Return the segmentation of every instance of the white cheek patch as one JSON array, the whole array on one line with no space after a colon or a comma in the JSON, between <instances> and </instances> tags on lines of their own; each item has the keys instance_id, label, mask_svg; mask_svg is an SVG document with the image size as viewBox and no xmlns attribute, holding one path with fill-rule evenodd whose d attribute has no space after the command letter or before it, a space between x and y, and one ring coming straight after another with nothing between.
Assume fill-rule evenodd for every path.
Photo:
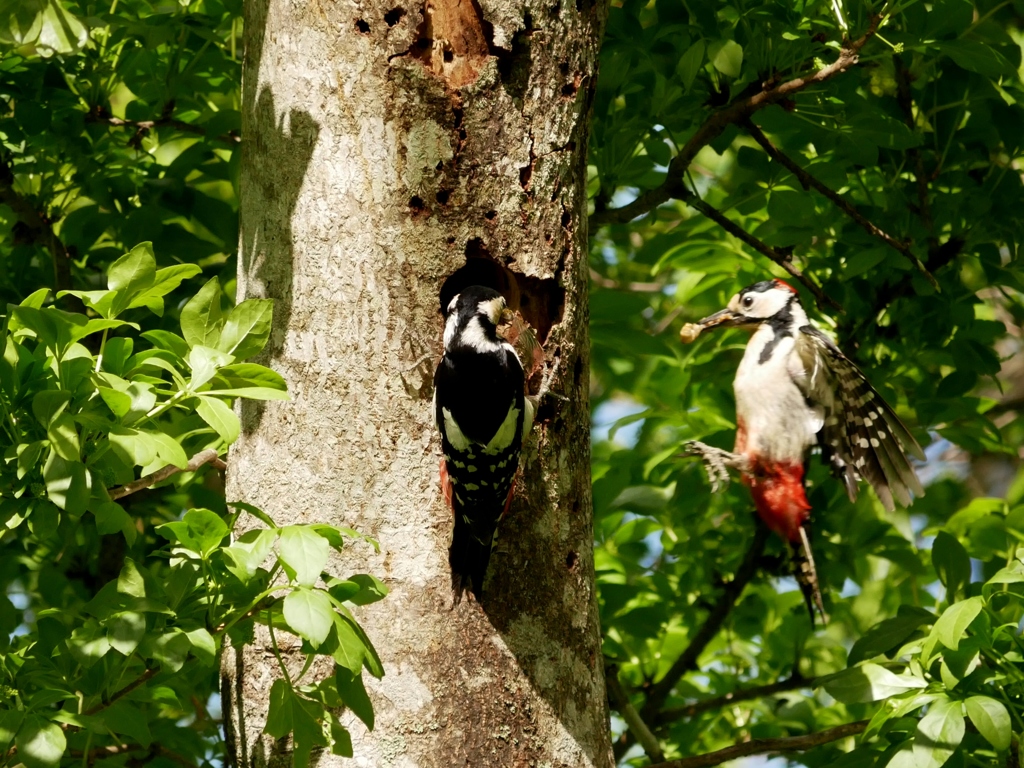
<instances>
[{"instance_id":1,"label":"white cheek patch","mask_svg":"<svg viewBox=\"0 0 1024 768\"><path fill-rule=\"evenodd\" d=\"M442 408L442 412L444 420L444 430L446 438L456 451L465 452L469 449L470 441L465 436L449 410L446 408Z\"/></svg>"},{"instance_id":2,"label":"white cheek patch","mask_svg":"<svg viewBox=\"0 0 1024 768\"><path fill-rule=\"evenodd\" d=\"M519 409L511 406L505 419L495 434L484 449L484 452L488 454L495 454L504 451L513 441L515 437L519 414Z\"/></svg>"},{"instance_id":3,"label":"white cheek patch","mask_svg":"<svg viewBox=\"0 0 1024 768\"><path fill-rule=\"evenodd\" d=\"M473 316L465 325L460 335L461 342L479 352L483 353L490 352L501 349L502 345L500 342L494 341L488 338L480 321L479 317ZM448 330L446 326L446 345L447 341ZM454 328L452 333L454 337Z\"/></svg>"},{"instance_id":4,"label":"white cheek patch","mask_svg":"<svg viewBox=\"0 0 1024 768\"><path fill-rule=\"evenodd\" d=\"M456 334L458 323L458 316L452 312L446 321L443 339L446 351L450 346Z\"/></svg>"}]
</instances>

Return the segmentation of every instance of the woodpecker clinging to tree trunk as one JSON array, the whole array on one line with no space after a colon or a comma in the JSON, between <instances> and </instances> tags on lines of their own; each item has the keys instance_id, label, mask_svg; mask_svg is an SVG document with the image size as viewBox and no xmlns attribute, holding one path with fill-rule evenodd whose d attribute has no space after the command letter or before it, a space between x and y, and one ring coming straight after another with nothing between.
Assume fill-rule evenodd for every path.
<instances>
[{"instance_id":1,"label":"woodpecker clinging to tree trunk","mask_svg":"<svg viewBox=\"0 0 1024 768\"><path fill-rule=\"evenodd\" d=\"M811 448L818 444L834 475L842 478L851 501L856 499L859 479L863 478L872 486L886 510L893 511L895 498L905 507L924 492L904 450L923 460L921 447L864 376L827 336L811 325L794 289L781 280L761 281L742 290L730 300L727 308L682 329L680 338L689 344L704 330L720 327L741 327L753 331L734 380L738 430L733 454L694 441L687 448L703 457L714 487L719 479L728 482L727 466L740 470L763 522L791 545L798 558L797 578L812 616L814 607L826 618L805 526L811 510L804 489L805 464Z\"/></svg>"},{"instance_id":2,"label":"woodpecker clinging to tree trunk","mask_svg":"<svg viewBox=\"0 0 1024 768\"><path fill-rule=\"evenodd\" d=\"M510 505L524 437L530 432L538 396L526 396L526 373L514 346L499 336L497 326L509 318L504 299L495 289L471 285L453 298L445 309L444 354L434 374L434 414L442 439L441 486L454 515L454 529L449 555L455 604L468 588L479 601L499 519ZM519 325L518 334L533 334L528 326Z\"/></svg>"}]
</instances>

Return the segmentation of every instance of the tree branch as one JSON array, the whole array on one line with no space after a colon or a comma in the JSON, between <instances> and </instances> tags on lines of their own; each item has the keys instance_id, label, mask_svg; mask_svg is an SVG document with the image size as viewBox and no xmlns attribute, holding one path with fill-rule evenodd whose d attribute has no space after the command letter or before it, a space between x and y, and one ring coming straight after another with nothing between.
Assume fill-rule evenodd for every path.
<instances>
[{"instance_id":1,"label":"tree branch","mask_svg":"<svg viewBox=\"0 0 1024 768\"><path fill-rule=\"evenodd\" d=\"M93 715L102 710L108 707L121 698L125 696L144 684L159 672L159 668L155 667L148 669L137 678L127 685L114 693L106 700L101 702L87 710L82 714L89 715Z\"/></svg>"},{"instance_id":2,"label":"tree branch","mask_svg":"<svg viewBox=\"0 0 1024 768\"><path fill-rule=\"evenodd\" d=\"M742 742L715 752L654 764L648 768L708 768L748 755L782 752L803 751L863 732L869 724L868 719L834 727L820 732L790 737L760 739Z\"/></svg>"},{"instance_id":3,"label":"tree branch","mask_svg":"<svg viewBox=\"0 0 1024 768\"><path fill-rule=\"evenodd\" d=\"M670 668L663 678L650 688L640 714L645 720L649 720L659 712L674 687L687 672L695 670L700 656L718 632L745 588L755 575L769 535L767 527L758 522L753 539L732 581L726 584L717 602L712 608L705 622L696 633L688 646Z\"/></svg>"},{"instance_id":4,"label":"tree branch","mask_svg":"<svg viewBox=\"0 0 1024 768\"><path fill-rule=\"evenodd\" d=\"M805 678L797 672L788 678L771 683L739 690L679 707L668 708L661 711L654 718L655 727L660 727L681 718L692 718L700 714L741 702L771 696L777 693L804 688L814 688L817 684L816 678Z\"/></svg>"},{"instance_id":5,"label":"tree branch","mask_svg":"<svg viewBox=\"0 0 1024 768\"><path fill-rule=\"evenodd\" d=\"M227 464L218 458L218 452L213 449L207 449L196 454L189 461L186 468L182 469L172 465L168 465L159 470L143 477L128 484L109 489L111 499L116 500L145 489L181 472L194 472L205 464L210 463L217 469L222 470L226 469Z\"/></svg>"},{"instance_id":6,"label":"tree branch","mask_svg":"<svg viewBox=\"0 0 1024 768\"><path fill-rule=\"evenodd\" d=\"M0 202L10 207L22 226L22 233L15 232L16 240L19 234L24 238L46 249L51 255L54 271L54 284L57 291L72 289L71 272L71 257L67 248L57 236L48 217L37 209L34 204L15 189L13 168L6 160L0 159Z\"/></svg>"},{"instance_id":7,"label":"tree branch","mask_svg":"<svg viewBox=\"0 0 1024 768\"><path fill-rule=\"evenodd\" d=\"M646 293L656 293L661 292L666 288L666 283L654 282L620 282L602 275L591 267L590 272L590 278L592 282L604 288L633 292Z\"/></svg>"},{"instance_id":8,"label":"tree branch","mask_svg":"<svg viewBox=\"0 0 1024 768\"><path fill-rule=\"evenodd\" d=\"M615 664L609 664L606 668L606 683L612 702L636 740L640 743L649 759L654 763L664 761L664 755L657 738L651 731L632 704L618 677L618 670Z\"/></svg>"},{"instance_id":9,"label":"tree branch","mask_svg":"<svg viewBox=\"0 0 1024 768\"><path fill-rule=\"evenodd\" d=\"M210 136L204 127L173 118L170 114L173 109L173 103L170 103L170 111L165 107L163 116L154 120L140 121L123 119L110 115L105 109L98 107L89 112L86 117L87 122L106 124L115 127L125 127L134 129L135 133L129 141L130 145L138 147L143 137L147 135L153 128L164 127L171 127L183 132L202 136L231 145L236 145L241 142L241 137L233 132L216 136Z\"/></svg>"},{"instance_id":10,"label":"tree branch","mask_svg":"<svg viewBox=\"0 0 1024 768\"><path fill-rule=\"evenodd\" d=\"M836 301L824 294L820 287L793 264L790 255L768 245L748 232L688 189L682 188L677 196L679 198L708 218L714 221L723 229L767 257L785 270L807 288L814 296L819 307L823 308L827 305L841 312L842 308Z\"/></svg>"},{"instance_id":11,"label":"tree branch","mask_svg":"<svg viewBox=\"0 0 1024 768\"><path fill-rule=\"evenodd\" d=\"M940 290L937 281L921 261L912 251L909 245L892 237L860 213L852 204L819 180L774 146L760 128L749 119L744 121L744 126L748 132L770 157L788 170L797 177L804 189L814 189L827 198L869 234L879 239L896 250L911 262L936 290Z\"/></svg>"},{"instance_id":12,"label":"tree branch","mask_svg":"<svg viewBox=\"0 0 1024 768\"><path fill-rule=\"evenodd\" d=\"M907 151L907 156L913 165L914 173L919 201L918 215L928 234L929 251L938 249L938 240L935 234L928 196L928 180L925 174L922 156L917 147L910 147ZM897 85L897 101L904 115L904 120L911 132L916 132L916 122L913 110L913 99L910 87L910 74L899 54L894 54L893 59L895 80Z\"/></svg>"},{"instance_id":13,"label":"tree branch","mask_svg":"<svg viewBox=\"0 0 1024 768\"><path fill-rule=\"evenodd\" d=\"M810 86L820 84L856 65L860 51L877 30L880 17L874 15L864 36L855 41L847 41L834 62L810 75L798 77L735 102L708 117L670 163L665 181L659 186L642 193L632 202L622 207L595 212L589 219L594 227L610 223L625 223L652 210L672 198L679 197L684 188L682 177L698 152L724 132L728 126L741 123L759 110L788 98Z\"/></svg>"}]
</instances>

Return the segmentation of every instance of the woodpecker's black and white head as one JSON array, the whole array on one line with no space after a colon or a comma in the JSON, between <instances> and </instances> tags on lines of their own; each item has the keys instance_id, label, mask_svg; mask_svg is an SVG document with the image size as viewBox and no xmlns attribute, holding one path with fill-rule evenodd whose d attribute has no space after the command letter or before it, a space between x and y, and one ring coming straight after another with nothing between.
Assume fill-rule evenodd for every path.
<instances>
[{"instance_id":1,"label":"woodpecker's black and white head","mask_svg":"<svg viewBox=\"0 0 1024 768\"><path fill-rule=\"evenodd\" d=\"M503 342L497 335L497 327L501 322L505 312L506 302L503 296L495 290L484 286L475 285L468 287L452 298L445 310L445 319L444 343L446 351L455 346L466 346L482 353L500 348Z\"/></svg>"},{"instance_id":2,"label":"woodpecker's black and white head","mask_svg":"<svg viewBox=\"0 0 1024 768\"><path fill-rule=\"evenodd\" d=\"M731 299L726 308L699 321L698 325L704 330L719 327L739 327L754 330L767 323L779 332L793 334L800 328L808 324L808 319L795 290L782 280L775 279L756 283L743 289Z\"/></svg>"}]
</instances>

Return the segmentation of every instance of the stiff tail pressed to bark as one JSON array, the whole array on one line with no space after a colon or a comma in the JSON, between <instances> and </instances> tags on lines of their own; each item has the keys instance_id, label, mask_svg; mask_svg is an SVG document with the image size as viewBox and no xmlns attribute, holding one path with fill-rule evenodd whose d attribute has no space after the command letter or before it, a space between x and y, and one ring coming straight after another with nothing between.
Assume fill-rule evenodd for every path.
<instances>
[{"instance_id":1,"label":"stiff tail pressed to bark","mask_svg":"<svg viewBox=\"0 0 1024 768\"><path fill-rule=\"evenodd\" d=\"M799 531L799 541L791 543L796 578L804 598L813 625L815 621L815 608L820 615L824 624L828 624L828 617L824 609L818 578L806 526L801 524Z\"/></svg>"},{"instance_id":2,"label":"stiff tail pressed to bark","mask_svg":"<svg viewBox=\"0 0 1024 768\"><path fill-rule=\"evenodd\" d=\"M449 551L449 562L451 571L454 606L460 602L463 593L467 590L471 591L478 602L481 600L483 584L491 554L491 542L483 543L475 536L469 525L456 524L453 531L453 536Z\"/></svg>"}]
</instances>

